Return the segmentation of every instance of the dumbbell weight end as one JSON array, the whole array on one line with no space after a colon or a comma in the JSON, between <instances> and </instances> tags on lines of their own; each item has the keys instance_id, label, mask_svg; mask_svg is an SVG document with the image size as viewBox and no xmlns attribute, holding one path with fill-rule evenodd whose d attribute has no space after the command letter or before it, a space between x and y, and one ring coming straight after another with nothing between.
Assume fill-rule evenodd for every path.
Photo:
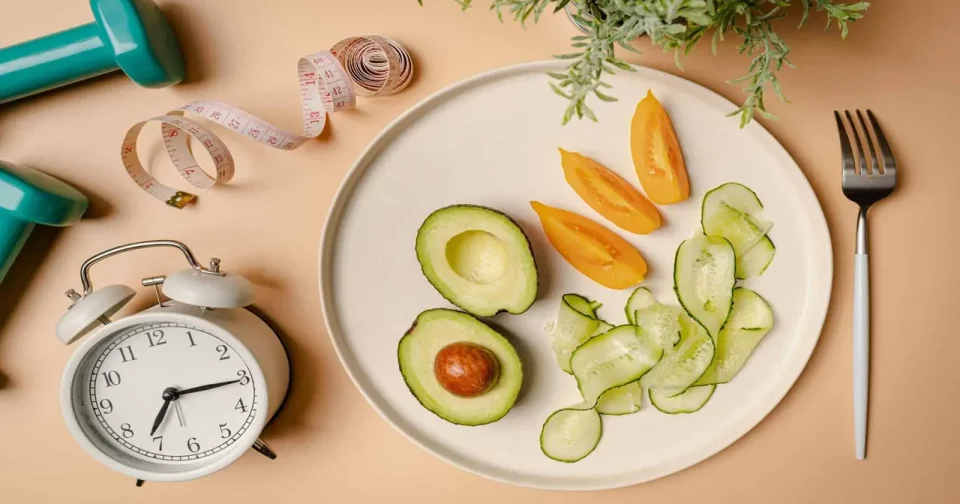
<instances>
[{"instance_id":1,"label":"dumbbell weight end","mask_svg":"<svg viewBox=\"0 0 960 504\"><path fill-rule=\"evenodd\" d=\"M75 224L88 208L88 199L73 187L49 175L34 169L0 160L0 283L10 269L36 224L61 227Z\"/></svg>"}]
</instances>

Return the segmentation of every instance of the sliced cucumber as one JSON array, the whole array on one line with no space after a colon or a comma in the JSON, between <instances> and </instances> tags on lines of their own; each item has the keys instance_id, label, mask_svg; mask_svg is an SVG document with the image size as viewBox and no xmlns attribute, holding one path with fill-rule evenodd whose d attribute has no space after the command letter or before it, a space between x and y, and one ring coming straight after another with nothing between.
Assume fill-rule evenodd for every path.
<instances>
[{"instance_id":1,"label":"sliced cucumber","mask_svg":"<svg viewBox=\"0 0 960 504\"><path fill-rule=\"evenodd\" d=\"M591 318L597 319L596 310L600 308L602 304L596 301L591 301L584 297L577 294L566 294L562 296L562 302L566 303L569 307L578 312Z\"/></svg>"},{"instance_id":2,"label":"sliced cucumber","mask_svg":"<svg viewBox=\"0 0 960 504\"><path fill-rule=\"evenodd\" d=\"M580 345L574 345L569 343L569 341L559 344L556 339L552 347L556 356L558 364L563 371L569 374L573 374L570 368L570 358L572 354ZM597 320L598 323L593 331L587 335L586 340L603 334L614 328L614 326L602 320Z\"/></svg>"},{"instance_id":3,"label":"sliced cucumber","mask_svg":"<svg viewBox=\"0 0 960 504\"><path fill-rule=\"evenodd\" d=\"M593 336L609 330L612 326L596 318L596 310L601 305L576 294L566 294L562 296L556 324L553 331L553 341L552 346L558 364L563 371L570 373L570 356L575 349Z\"/></svg>"},{"instance_id":4,"label":"sliced cucumber","mask_svg":"<svg viewBox=\"0 0 960 504\"><path fill-rule=\"evenodd\" d=\"M550 415L546 420L542 428L540 439L541 449L546 456L552 459L563 462L575 462L581 460L592 452L599 442L602 435L602 424L599 413L594 409L578 409L574 407L559 410Z\"/></svg>"},{"instance_id":5,"label":"sliced cucumber","mask_svg":"<svg viewBox=\"0 0 960 504\"><path fill-rule=\"evenodd\" d=\"M762 275L763 273L772 262L774 258L776 250L774 245L769 236L765 236L757 243L737 258L737 262L736 266L738 279L746 279Z\"/></svg>"},{"instance_id":6,"label":"sliced cucumber","mask_svg":"<svg viewBox=\"0 0 960 504\"><path fill-rule=\"evenodd\" d=\"M773 325L773 312L764 299L755 292L745 288L736 288L733 297L733 309L729 318L719 335L716 345L716 355L714 361L698 381L697 385L717 384L729 382L742 367L756 346Z\"/></svg>"},{"instance_id":7,"label":"sliced cucumber","mask_svg":"<svg viewBox=\"0 0 960 504\"><path fill-rule=\"evenodd\" d=\"M634 325L636 324L635 313L638 311L657 304L656 300L652 293L645 287L637 287L629 297L625 306L625 312L628 323Z\"/></svg>"},{"instance_id":8,"label":"sliced cucumber","mask_svg":"<svg viewBox=\"0 0 960 504\"><path fill-rule=\"evenodd\" d=\"M597 327L588 339L598 336L607 332L615 327L615 326L603 320L598 320L598 324Z\"/></svg>"},{"instance_id":9,"label":"sliced cucumber","mask_svg":"<svg viewBox=\"0 0 960 504\"><path fill-rule=\"evenodd\" d=\"M731 208L751 216L756 216L763 212L763 206L756 193L742 184L734 182L727 182L707 192L702 203L702 222L707 217L716 214L724 208Z\"/></svg>"},{"instance_id":10,"label":"sliced cucumber","mask_svg":"<svg viewBox=\"0 0 960 504\"><path fill-rule=\"evenodd\" d=\"M680 341L675 347L665 352L664 356L655 367L641 378L640 383L643 387L658 391L662 395L669 397L681 394L698 381L711 364L715 353L714 341L709 334L702 326L681 310L677 309L677 324L680 330Z\"/></svg>"},{"instance_id":11,"label":"sliced cucumber","mask_svg":"<svg viewBox=\"0 0 960 504\"><path fill-rule=\"evenodd\" d=\"M640 327L657 341L667 354L671 352L675 345L680 341L681 333L679 318L687 314L680 308L661 304L654 305L634 313L635 324Z\"/></svg>"},{"instance_id":12,"label":"sliced cucumber","mask_svg":"<svg viewBox=\"0 0 960 504\"><path fill-rule=\"evenodd\" d=\"M616 327L601 335L592 338L574 351L571 358L570 364L585 404L591 406L595 405L598 399L605 391L639 379L658 363L664 353L658 342L638 327L630 325Z\"/></svg>"},{"instance_id":13,"label":"sliced cucumber","mask_svg":"<svg viewBox=\"0 0 960 504\"><path fill-rule=\"evenodd\" d=\"M635 413L641 409L643 393L643 389L637 381L608 390L601 395L597 402L596 410L603 415L625 415Z\"/></svg>"},{"instance_id":14,"label":"sliced cucumber","mask_svg":"<svg viewBox=\"0 0 960 504\"><path fill-rule=\"evenodd\" d=\"M716 385L705 385L692 387L688 389L682 394L670 397L665 391L651 389L649 393L650 399L655 408L665 413L674 414L692 413L697 411L703 407L713 395Z\"/></svg>"},{"instance_id":15,"label":"sliced cucumber","mask_svg":"<svg viewBox=\"0 0 960 504\"><path fill-rule=\"evenodd\" d=\"M695 236L682 242L676 253L674 268L674 287L680 302L689 314L708 330L710 335L715 339L730 313L732 302L732 294L736 282L735 267L735 252L729 241L719 236L705 236L698 232Z\"/></svg>"},{"instance_id":16,"label":"sliced cucumber","mask_svg":"<svg viewBox=\"0 0 960 504\"><path fill-rule=\"evenodd\" d=\"M737 278L744 279L757 275L763 271L772 259L772 242L768 243L755 257L750 259L750 265L746 264L741 259L765 238L773 224L760 217L764 207L754 192L740 183L726 183L708 192L702 203L701 223L703 231L706 235L713 235L725 237L733 245L737 259Z\"/></svg>"}]
</instances>

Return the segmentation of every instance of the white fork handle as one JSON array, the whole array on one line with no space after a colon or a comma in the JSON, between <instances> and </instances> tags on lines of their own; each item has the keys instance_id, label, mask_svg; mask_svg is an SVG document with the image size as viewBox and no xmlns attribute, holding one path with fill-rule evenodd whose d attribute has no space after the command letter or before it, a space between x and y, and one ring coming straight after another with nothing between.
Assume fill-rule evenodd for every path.
<instances>
[{"instance_id":1,"label":"white fork handle","mask_svg":"<svg viewBox=\"0 0 960 504\"><path fill-rule=\"evenodd\" d=\"M856 458L862 461L865 457L867 426L869 363L869 320L870 316L869 289L869 262L867 253L857 253L855 267L853 330L853 353L854 411Z\"/></svg>"}]
</instances>

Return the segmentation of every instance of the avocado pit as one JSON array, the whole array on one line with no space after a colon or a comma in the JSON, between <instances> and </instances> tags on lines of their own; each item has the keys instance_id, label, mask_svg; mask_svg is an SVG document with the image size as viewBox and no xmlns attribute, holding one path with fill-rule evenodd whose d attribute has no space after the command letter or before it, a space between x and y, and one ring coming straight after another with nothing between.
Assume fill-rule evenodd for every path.
<instances>
[{"instance_id":1,"label":"avocado pit","mask_svg":"<svg viewBox=\"0 0 960 504\"><path fill-rule=\"evenodd\" d=\"M462 397L476 397L489 391L498 381L500 374L499 362L493 352L482 346L468 342L456 342L443 347L437 354L434 361L434 373L437 380L444 389L453 394Z\"/></svg>"}]
</instances>

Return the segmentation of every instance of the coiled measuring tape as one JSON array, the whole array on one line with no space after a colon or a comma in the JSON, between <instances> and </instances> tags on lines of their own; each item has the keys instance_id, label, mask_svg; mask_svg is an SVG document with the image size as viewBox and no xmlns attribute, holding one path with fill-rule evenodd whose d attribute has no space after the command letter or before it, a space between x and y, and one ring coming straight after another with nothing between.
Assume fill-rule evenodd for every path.
<instances>
[{"instance_id":1,"label":"coiled measuring tape","mask_svg":"<svg viewBox=\"0 0 960 504\"><path fill-rule=\"evenodd\" d=\"M154 121L161 122L161 133L167 154L181 176L194 187L203 189L228 182L235 173L234 160L225 143L213 132L198 122L185 116L187 112L200 116L267 146L283 150L292 150L323 133L327 119L327 114L354 107L358 96L391 95L404 89L412 81L413 67L409 53L396 41L378 36L350 37L339 42L329 51L323 51L300 58L298 65L298 75L304 133L298 134L287 131L229 104L207 100L195 101L168 113L136 124L127 131L121 147L121 158L129 176L147 193L173 207L180 209L196 199L196 195L175 189L161 183L145 169L138 156L137 139L146 124ZM200 168L190 149L190 137L206 150L214 162L215 175L211 176Z\"/></svg>"}]
</instances>

